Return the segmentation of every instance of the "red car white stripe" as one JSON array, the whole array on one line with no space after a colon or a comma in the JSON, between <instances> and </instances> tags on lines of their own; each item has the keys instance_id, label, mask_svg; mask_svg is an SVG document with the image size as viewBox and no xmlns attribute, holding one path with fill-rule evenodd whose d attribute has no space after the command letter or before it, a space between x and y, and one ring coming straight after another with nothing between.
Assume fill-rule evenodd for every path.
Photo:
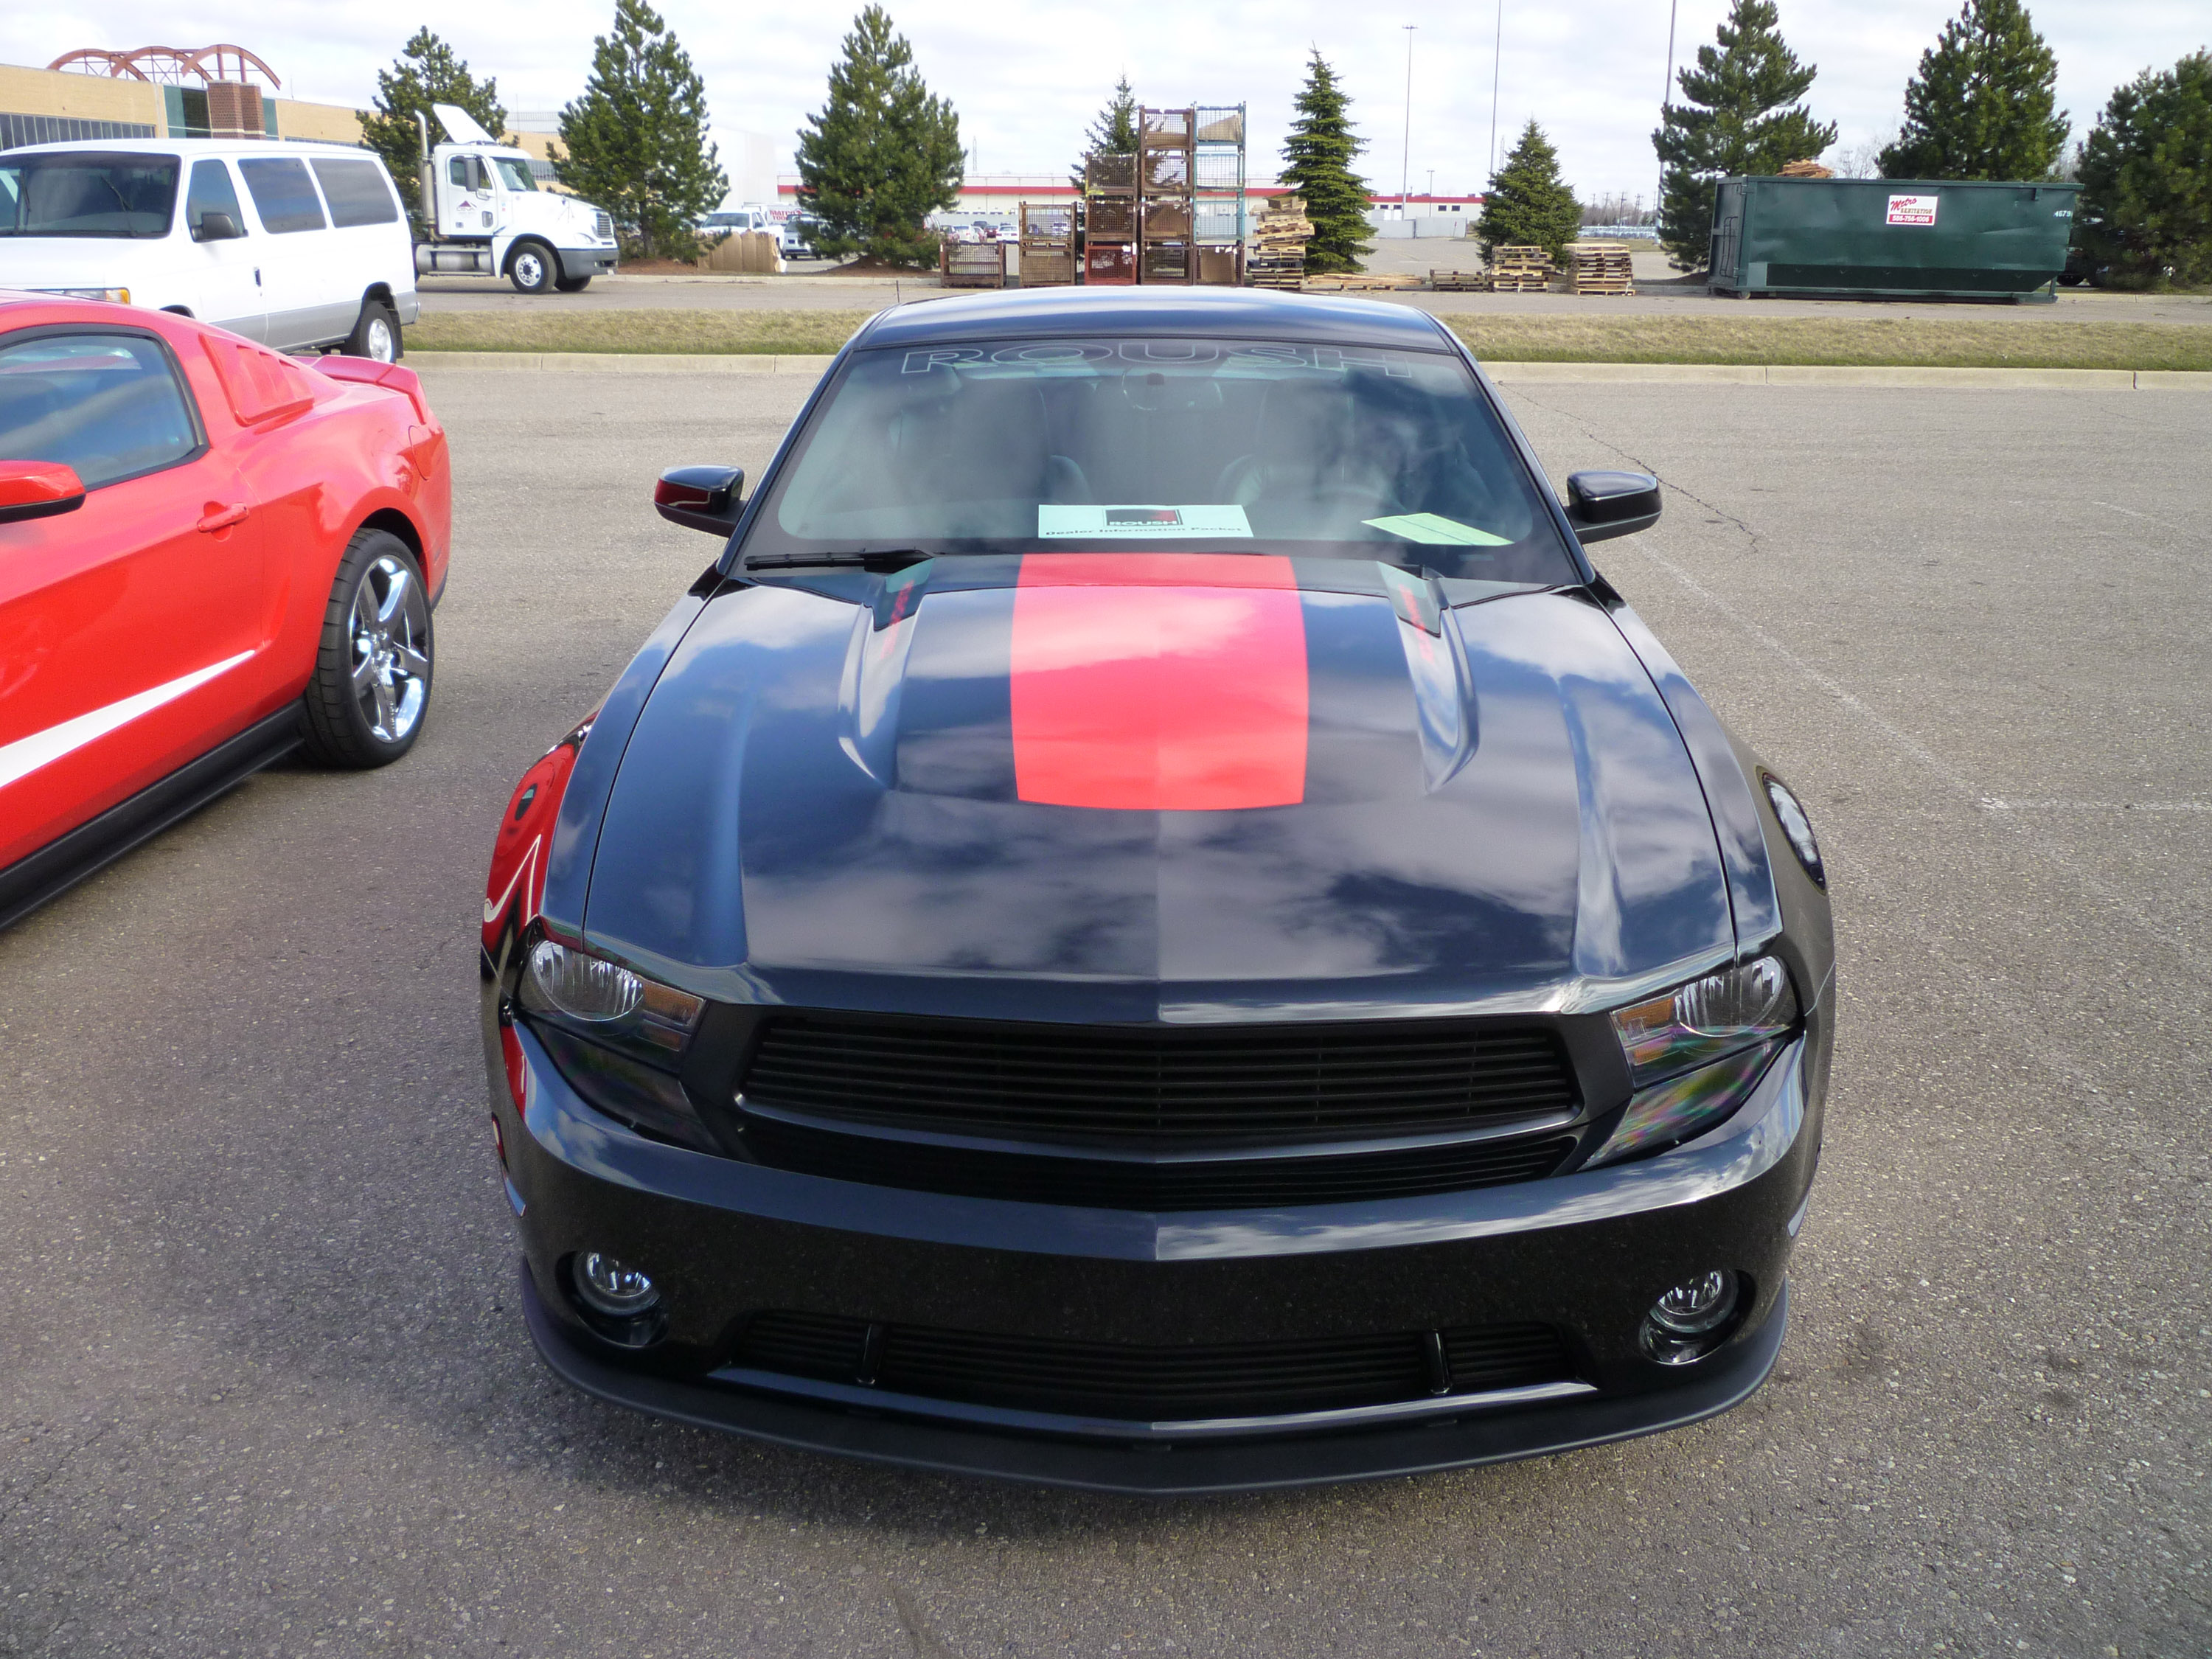
<instances>
[{"instance_id":1,"label":"red car white stripe","mask_svg":"<svg viewBox=\"0 0 2212 1659\"><path fill-rule=\"evenodd\" d=\"M0 746L0 787L3 787L186 694L251 659L253 652L242 653Z\"/></svg>"}]
</instances>

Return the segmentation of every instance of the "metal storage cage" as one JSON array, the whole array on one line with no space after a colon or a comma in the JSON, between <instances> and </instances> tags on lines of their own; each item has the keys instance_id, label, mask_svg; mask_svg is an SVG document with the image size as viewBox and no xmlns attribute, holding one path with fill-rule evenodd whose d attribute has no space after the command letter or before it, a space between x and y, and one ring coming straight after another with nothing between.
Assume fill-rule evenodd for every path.
<instances>
[{"instance_id":1,"label":"metal storage cage","mask_svg":"<svg viewBox=\"0 0 2212 1659\"><path fill-rule=\"evenodd\" d=\"M1717 184L1709 264L1711 289L1741 297L1795 295L2048 301L2064 265L2080 185L2071 183L1785 178L1776 176L1723 179Z\"/></svg>"}]
</instances>

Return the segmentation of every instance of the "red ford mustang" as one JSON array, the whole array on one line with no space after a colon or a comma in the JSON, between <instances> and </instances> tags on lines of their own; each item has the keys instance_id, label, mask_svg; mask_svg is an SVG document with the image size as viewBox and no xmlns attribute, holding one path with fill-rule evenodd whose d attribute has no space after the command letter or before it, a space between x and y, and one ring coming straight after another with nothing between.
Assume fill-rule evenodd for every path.
<instances>
[{"instance_id":1,"label":"red ford mustang","mask_svg":"<svg viewBox=\"0 0 2212 1659\"><path fill-rule=\"evenodd\" d=\"M305 362L173 314L0 291L0 927L284 754L301 747L327 764L368 769L399 757L418 737L433 678L432 610L447 574L451 513L447 440L412 372L346 356Z\"/></svg>"}]
</instances>

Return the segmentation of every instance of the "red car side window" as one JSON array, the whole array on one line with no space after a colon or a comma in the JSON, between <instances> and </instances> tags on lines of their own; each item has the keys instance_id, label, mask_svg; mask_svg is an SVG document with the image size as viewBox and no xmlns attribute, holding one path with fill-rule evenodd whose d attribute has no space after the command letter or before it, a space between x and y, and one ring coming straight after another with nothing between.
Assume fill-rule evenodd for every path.
<instances>
[{"instance_id":1,"label":"red car side window","mask_svg":"<svg viewBox=\"0 0 2212 1659\"><path fill-rule=\"evenodd\" d=\"M294 415L311 406L314 389L303 371L279 356L244 342L210 337L204 341L239 422L248 425Z\"/></svg>"},{"instance_id":2,"label":"red car side window","mask_svg":"<svg viewBox=\"0 0 2212 1659\"><path fill-rule=\"evenodd\" d=\"M37 332L0 343L0 456L69 465L88 489L171 466L198 454L203 444L195 410L165 349L152 337L117 329Z\"/></svg>"}]
</instances>

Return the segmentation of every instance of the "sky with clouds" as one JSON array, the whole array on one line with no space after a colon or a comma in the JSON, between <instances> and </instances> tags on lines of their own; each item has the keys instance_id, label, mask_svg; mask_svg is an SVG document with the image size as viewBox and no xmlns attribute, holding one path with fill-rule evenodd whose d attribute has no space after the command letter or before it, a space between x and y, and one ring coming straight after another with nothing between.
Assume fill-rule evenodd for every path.
<instances>
[{"instance_id":1,"label":"sky with clouds","mask_svg":"<svg viewBox=\"0 0 2212 1659\"><path fill-rule=\"evenodd\" d=\"M1394 8L1297 0L1224 0L1194 10L1185 0L1079 0L999 7L953 0L886 0L930 87L952 100L981 172L1064 170L1121 71L1146 103L1246 103L1251 111L1255 177L1273 172L1309 51L1317 48L1343 78L1370 149L1361 165L1376 188L1473 191L1488 175L1494 74L1498 149L1532 117L1549 131L1579 194L1651 192L1656 168L1650 142L1666 76L1669 0L1397 1ZM595 35L609 27L613 0L477 0L460 9L265 0L114 0L100 7L10 5L0 20L0 62L40 66L71 47L239 43L258 52L283 78L285 95L362 105L374 96L375 75L420 23L443 35L515 110L557 107L581 90ZM668 0L660 9L705 78L715 126L772 134L786 171L796 129L822 102L826 74L856 6L800 1L772 8ZM1784 38L1820 71L1807 101L1850 147L1894 131L1905 81L1960 0L1780 0ZM2206 0L2031 0L2033 19L2057 53L2060 102L2084 132L2117 84L2212 43L2212 4ZM1676 62L1712 40L1728 0L1676 0ZM1406 144L1408 23L1412 24L1411 144Z\"/></svg>"}]
</instances>

